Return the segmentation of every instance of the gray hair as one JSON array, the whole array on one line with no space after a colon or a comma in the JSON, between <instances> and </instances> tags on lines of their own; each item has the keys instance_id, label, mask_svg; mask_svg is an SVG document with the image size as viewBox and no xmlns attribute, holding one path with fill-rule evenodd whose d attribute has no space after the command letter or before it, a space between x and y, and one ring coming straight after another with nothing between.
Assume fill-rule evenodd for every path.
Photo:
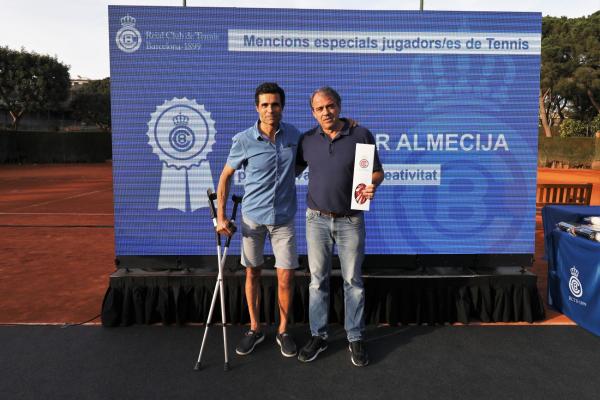
<instances>
[{"instance_id":1,"label":"gray hair","mask_svg":"<svg viewBox=\"0 0 600 400\"><path fill-rule=\"evenodd\" d=\"M337 91L336 91L332 88L328 86L324 86L317 89L312 93L310 100L310 106L312 110L312 102L314 97L319 93L321 93L327 96L332 98L334 100L338 107L341 107L341 98Z\"/></svg>"}]
</instances>

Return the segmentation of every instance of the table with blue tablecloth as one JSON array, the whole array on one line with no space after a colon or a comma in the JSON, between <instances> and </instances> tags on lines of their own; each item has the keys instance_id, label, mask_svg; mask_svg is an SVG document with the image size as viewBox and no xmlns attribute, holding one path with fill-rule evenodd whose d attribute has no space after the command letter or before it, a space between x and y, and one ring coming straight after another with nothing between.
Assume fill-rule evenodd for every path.
<instances>
[{"instance_id":1,"label":"table with blue tablecloth","mask_svg":"<svg viewBox=\"0 0 600 400\"><path fill-rule=\"evenodd\" d=\"M547 206L542 210L545 244L545 252L548 263L548 299L549 305L570 318L579 325L600 336L600 243L562 231L556 228L557 222L580 223L583 218L589 216L600 216L600 206Z\"/></svg>"}]
</instances>

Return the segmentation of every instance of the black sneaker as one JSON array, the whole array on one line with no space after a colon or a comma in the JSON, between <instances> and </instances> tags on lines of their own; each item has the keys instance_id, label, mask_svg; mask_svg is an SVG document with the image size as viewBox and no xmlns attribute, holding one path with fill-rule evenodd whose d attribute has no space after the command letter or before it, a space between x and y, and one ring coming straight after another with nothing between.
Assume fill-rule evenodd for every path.
<instances>
[{"instance_id":1,"label":"black sneaker","mask_svg":"<svg viewBox=\"0 0 600 400\"><path fill-rule=\"evenodd\" d=\"M351 353L351 360L354 365L359 367L368 366L369 362L368 356L365 344L362 340L357 340L359 341L354 341L349 343L349 349Z\"/></svg>"},{"instance_id":2,"label":"black sneaker","mask_svg":"<svg viewBox=\"0 0 600 400\"><path fill-rule=\"evenodd\" d=\"M310 340L300 351L298 356L298 360L302 362L310 362L316 359L319 353L327 349L327 341L321 337L317 336L313 336Z\"/></svg>"},{"instance_id":3,"label":"black sneaker","mask_svg":"<svg viewBox=\"0 0 600 400\"><path fill-rule=\"evenodd\" d=\"M236 348L236 353L239 355L247 355L251 353L254 349L256 345L262 342L265 338L264 332L249 330L242 339L239 343Z\"/></svg>"},{"instance_id":4,"label":"black sneaker","mask_svg":"<svg viewBox=\"0 0 600 400\"><path fill-rule=\"evenodd\" d=\"M278 333L276 336L276 343L280 346L282 355L286 357L293 357L297 355L297 348L295 343L291 335L286 332L282 333Z\"/></svg>"}]
</instances>

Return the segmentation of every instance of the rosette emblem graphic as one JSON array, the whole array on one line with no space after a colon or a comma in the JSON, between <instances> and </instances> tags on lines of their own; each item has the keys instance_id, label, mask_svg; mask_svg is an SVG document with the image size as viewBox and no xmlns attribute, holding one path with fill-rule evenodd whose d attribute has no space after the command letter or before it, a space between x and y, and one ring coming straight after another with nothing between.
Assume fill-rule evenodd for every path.
<instances>
[{"instance_id":1,"label":"rosette emblem graphic","mask_svg":"<svg viewBox=\"0 0 600 400\"><path fill-rule=\"evenodd\" d=\"M191 211L206 207L205 195L208 188L213 188L212 172L207 157L212 150L215 140L216 129L210 113L206 111L203 105L197 103L195 99L179 98L174 98L158 106L149 121L147 134L154 153L163 164L158 209L172 208L185 211L188 198Z\"/></svg>"}]
</instances>

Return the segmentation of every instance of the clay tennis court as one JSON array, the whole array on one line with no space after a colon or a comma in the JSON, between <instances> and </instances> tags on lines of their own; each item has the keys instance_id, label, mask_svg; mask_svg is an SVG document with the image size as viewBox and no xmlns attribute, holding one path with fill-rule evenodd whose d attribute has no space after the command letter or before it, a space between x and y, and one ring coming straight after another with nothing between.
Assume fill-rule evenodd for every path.
<instances>
[{"instance_id":1,"label":"clay tennis court","mask_svg":"<svg viewBox=\"0 0 600 400\"><path fill-rule=\"evenodd\" d=\"M109 276L115 270L111 163L98 164L84 164L6 165L0 166L0 268L0 292L2 296L0 300L0 324L53 324L76 323L87 321L99 315L104 294L108 286ZM600 171L539 169L538 183L594 183L591 204L600 205ZM543 235L540 216L529 223L536 223L536 243L533 270L538 276L538 285L542 296L546 297L546 264L543 258ZM547 319L540 324L572 324L569 318L547 309ZM99 318L90 323L99 324Z\"/></svg>"}]
</instances>

